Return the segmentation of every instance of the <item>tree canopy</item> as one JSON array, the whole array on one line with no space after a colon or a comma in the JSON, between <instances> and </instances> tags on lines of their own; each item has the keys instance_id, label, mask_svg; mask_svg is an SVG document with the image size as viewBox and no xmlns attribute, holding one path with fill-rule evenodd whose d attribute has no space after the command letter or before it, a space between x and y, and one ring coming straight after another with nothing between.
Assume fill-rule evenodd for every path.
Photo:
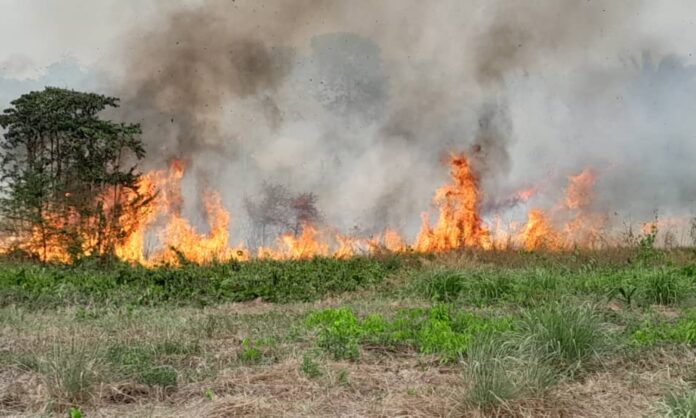
<instances>
[{"instance_id":1,"label":"tree canopy","mask_svg":"<svg viewBox=\"0 0 696 418\"><path fill-rule=\"evenodd\" d=\"M69 257L73 259L85 255L104 255L112 252L116 243L127 234L119 220L123 213L144 203L148 197L137 195L137 185L140 175L137 171L137 161L145 156L139 125L118 123L99 117L104 110L118 107L118 99L97 94L48 87L43 90L22 95L0 114L0 125L4 130L0 151L0 206L1 226L10 236L25 244L22 249L44 260Z\"/></svg>"}]
</instances>

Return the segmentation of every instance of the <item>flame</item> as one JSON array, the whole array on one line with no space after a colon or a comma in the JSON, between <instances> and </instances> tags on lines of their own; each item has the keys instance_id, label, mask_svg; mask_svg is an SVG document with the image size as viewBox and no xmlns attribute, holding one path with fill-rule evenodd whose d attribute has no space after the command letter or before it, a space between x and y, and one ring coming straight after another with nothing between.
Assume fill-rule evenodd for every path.
<instances>
[{"instance_id":1,"label":"flame","mask_svg":"<svg viewBox=\"0 0 696 418\"><path fill-rule=\"evenodd\" d=\"M588 207L592 201L594 194L594 186L596 181L596 177L594 173L591 169L585 169L577 175L568 177L568 185L566 189L565 204L568 209L578 209Z\"/></svg>"},{"instance_id":2,"label":"flame","mask_svg":"<svg viewBox=\"0 0 696 418\"><path fill-rule=\"evenodd\" d=\"M521 240L523 248L527 250L532 250L544 248L550 250L559 250L562 246L562 242L558 233L551 225L547 216L542 209L531 209L528 214L528 219L523 231L521 233Z\"/></svg>"},{"instance_id":3,"label":"flame","mask_svg":"<svg viewBox=\"0 0 696 418\"><path fill-rule=\"evenodd\" d=\"M418 252L442 252L468 248L488 250L513 248L559 250L579 246L591 249L607 243L604 230L607 219L603 213L594 209L594 188L598 178L591 168L569 177L563 198L550 210L535 208L528 210L526 223L510 222L506 226L498 215L488 227L481 215L482 193L478 179L465 155L450 154L450 180L436 191L432 202L438 213L436 222L431 225L429 212L423 213L420 231L411 246L395 229L386 228L381 234L368 238L344 235L334 230L304 221L299 230L284 233L277 238L274 246L256 248L255 257L283 260L331 256L342 259L364 254L387 252L403 252L412 249ZM217 192L208 189L202 192L202 213L207 222L202 233L181 213L184 204L181 182L185 174L186 164L180 160L173 160L168 169L152 171L142 175L135 189L108 189L99 199L103 202L107 218L118 212L118 217L100 230L95 224L81 230L95 230L107 237L118 236L113 253L121 260L151 266L164 263L176 265L184 261L202 264L218 261L249 260L249 252L241 245L231 245L229 233L231 217ZM65 234L45 231L77 230L86 221L74 212L62 213L47 206L44 210L44 224L31 231L28 237L2 237L2 246L6 249L19 243L20 248L37 255L44 261L70 262L71 257L64 244ZM517 191L503 202L526 202L540 191L536 186ZM78 237L85 247L101 251L98 232ZM135 202L130 211L115 210ZM678 224L673 220L664 220L660 226ZM658 224L649 223L644 225L651 230ZM496 208L506 208L512 205L498 204Z\"/></svg>"},{"instance_id":4,"label":"flame","mask_svg":"<svg viewBox=\"0 0 696 418\"><path fill-rule=\"evenodd\" d=\"M434 227L430 226L428 213L422 214L422 227L414 245L415 250L421 252L442 252L467 247L475 247L490 249L492 245L489 232L485 227L479 213L479 206L481 202L481 193L479 189L479 180L474 174L466 156L451 154L450 159L451 170L450 175L452 182L438 189L435 194L434 203L439 208L439 217Z\"/></svg>"}]
</instances>

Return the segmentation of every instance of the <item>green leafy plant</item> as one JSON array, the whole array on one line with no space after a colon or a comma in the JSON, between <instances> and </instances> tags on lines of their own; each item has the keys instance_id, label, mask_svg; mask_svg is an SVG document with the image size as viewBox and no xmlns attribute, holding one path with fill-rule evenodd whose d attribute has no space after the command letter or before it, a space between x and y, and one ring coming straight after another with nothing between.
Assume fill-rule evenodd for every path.
<instances>
[{"instance_id":1,"label":"green leafy plant","mask_svg":"<svg viewBox=\"0 0 696 418\"><path fill-rule=\"evenodd\" d=\"M300 371L307 376L311 378L316 378L321 377L323 373L318 363L310 356L310 355L306 354L303 356L303 360L300 366Z\"/></svg>"}]
</instances>

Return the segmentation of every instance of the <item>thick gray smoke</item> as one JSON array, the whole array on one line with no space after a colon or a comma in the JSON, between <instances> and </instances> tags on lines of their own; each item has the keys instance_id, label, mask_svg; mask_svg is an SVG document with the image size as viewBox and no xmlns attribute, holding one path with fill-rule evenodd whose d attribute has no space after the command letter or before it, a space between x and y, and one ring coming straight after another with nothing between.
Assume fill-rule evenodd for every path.
<instances>
[{"instance_id":1,"label":"thick gray smoke","mask_svg":"<svg viewBox=\"0 0 696 418\"><path fill-rule=\"evenodd\" d=\"M419 224L419 213L428 209L433 190L447 179L447 168L441 164L448 151L468 152L482 181L489 209L523 186L540 185L541 194L533 204L548 205L558 197L567 177L590 165L598 171L598 206L627 216L648 217L655 210L688 213L696 195L696 173L691 164L696 154L689 115L696 109L694 70L675 59L665 59L670 47L648 31L644 20L639 19L642 2L554 0L523 2L511 0L373 1L238 1L204 0L193 6L167 7L150 27L134 27L123 54L127 69L120 93L129 118L143 121L152 166L180 157L192 166L189 193L205 185L220 191L238 229L244 226L242 202L257 193L263 182L281 183L295 191L315 193L325 222L347 232L353 228L372 233L390 225L411 236Z\"/></svg>"}]
</instances>

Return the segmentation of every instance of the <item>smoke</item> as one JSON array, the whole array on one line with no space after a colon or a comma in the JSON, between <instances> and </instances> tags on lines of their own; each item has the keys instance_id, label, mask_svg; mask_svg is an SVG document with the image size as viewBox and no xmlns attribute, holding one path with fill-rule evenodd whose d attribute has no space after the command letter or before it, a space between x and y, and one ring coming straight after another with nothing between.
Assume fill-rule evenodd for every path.
<instances>
[{"instance_id":1,"label":"smoke","mask_svg":"<svg viewBox=\"0 0 696 418\"><path fill-rule=\"evenodd\" d=\"M177 157L189 161L194 179L186 190L193 198L202 186L217 189L236 220L243 217L242 201L258 193L265 181L283 184L295 192L314 192L327 223L345 231L352 228L374 233L389 225L413 234L435 188L448 177L441 158L449 151L464 151L471 156L490 208L529 184L550 183L560 191L567 176L591 165L599 171L600 206L641 216L662 204L675 211L689 208L696 193L688 165L696 155L696 148L687 133L694 127L668 112L683 116L694 107L693 94L670 95L673 88L688 84L694 90L693 70L675 59L651 66L663 57L665 47L645 30L646 23L638 18L644 3L550 0L525 3L511 0L445 0L435 3L407 0L337 2L314 0L243 1L202 0L194 5L174 7L161 1L161 14L147 27L135 26L123 49L125 76L118 91L127 118L142 121L152 167ZM655 58L634 59L651 50ZM557 200L540 192L540 199Z\"/></svg>"}]
</instances>

